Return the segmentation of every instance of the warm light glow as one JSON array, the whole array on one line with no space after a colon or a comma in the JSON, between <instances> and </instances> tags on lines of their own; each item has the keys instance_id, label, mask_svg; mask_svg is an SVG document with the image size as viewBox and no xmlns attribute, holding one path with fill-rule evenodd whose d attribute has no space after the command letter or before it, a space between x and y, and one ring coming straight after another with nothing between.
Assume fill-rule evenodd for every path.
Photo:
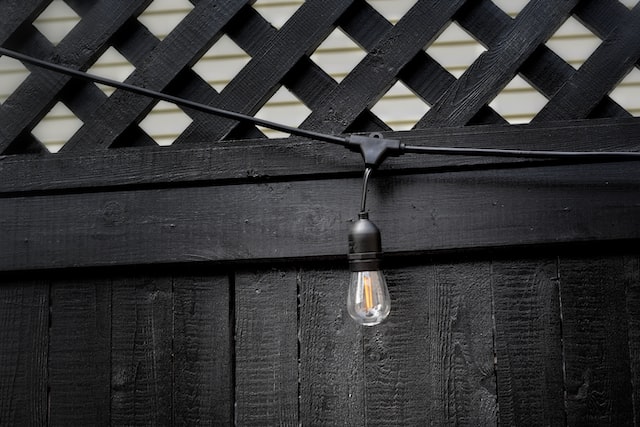
<instances>
[{"instance_id":1,"label":"warm light glow","mask_svg":"<svg viewBox=\"0 0 640 427\"><path fill-rule=\"evenodd\" d=\"M357 322L362 325L371 326L379 324L389 315L390 309L390 299L385 279L381 271L359 271L351 273L351 280L349 288L348 299L347 303L350 316Z\"/></svg>"}]
</instances>

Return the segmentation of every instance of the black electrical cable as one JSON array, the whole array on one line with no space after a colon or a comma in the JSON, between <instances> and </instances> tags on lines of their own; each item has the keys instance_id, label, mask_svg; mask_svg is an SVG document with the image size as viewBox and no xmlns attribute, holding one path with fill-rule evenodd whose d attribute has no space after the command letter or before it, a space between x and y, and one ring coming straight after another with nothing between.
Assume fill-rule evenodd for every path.
<instances>
[{"instance_id":1,"label":"black electrical cable","mask_svg":"<svg viewBox=\"0 0 640 427\"><path fill-rule=\"evenodd\" d=\"M344 146L354 151L360 151L364 145L371 145L360 136L344 137L302 129L207 105L153 90L117 81L35 58L0 46L0 54L52 71L88 81L102 84L133 93L172 103L179 106L242 122L258 125L290 134L315 140ZM467 148L448 148L397 144L396 147L386 146L387 152L380 157L381 161L388 155L397 155L408 153L442 155L454 155L554 159L568 159L602 161L615 160L640 160L640 152L586 152L501 149ZM380 138L372 138L379 144Z\"/></svg>"}]
</instances>

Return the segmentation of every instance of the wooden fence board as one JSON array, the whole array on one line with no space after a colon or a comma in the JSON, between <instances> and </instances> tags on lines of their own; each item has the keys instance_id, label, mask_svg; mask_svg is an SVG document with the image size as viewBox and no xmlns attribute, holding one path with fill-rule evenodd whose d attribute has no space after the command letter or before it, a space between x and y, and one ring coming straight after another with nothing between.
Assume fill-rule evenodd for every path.
<instances>
[{"instance_id":1,"label":"wooden fence board","mask_svg":"<svg viewBox=\"0 0 640 427\"><path fill-rule=\"evenodd\" d=\"M637 256L629 256L625 258L625 272L628 282L626 309L628 315L629 351L629 358L631 370L631 380L633 387L633 393L634 425L637 425L640 419L640 258Z\"/></svg>"},{"instance_id":2,"label":"wooden fence board","mask_svg":"<svg viewBox=\"0 0 640 427\"><path fill-rule=\"evenodd\" d=\"M47 367L49 335L49 284L38 281L3 281L0 285L0 425L46 425L48 417L48 395L47 391L48 377Z\"/></svg>"},{"instance_id":3,"label":"wooden fence board","mask_svg":"<svg viewBox=\"0 0 640 427\"><path fill-rule=\"evenodd\" d=\"M404 268L386 272L392 297L392 313L387 321L378 327L364 330L365 369L367 425L488 425L496 423L496 394L493 361L489 266L485 262Z\"/></svg>"},{"instance_id":4,"label":"wooden fence board","mask_svg":"<svg viewBox=\"0 0 640 427\"><path fill-rule=\"evenodd\" d=\"M203 276L201 277L175 277L173 285L174 310L173 351L174 355L173 404L173 420L176 425L195 425L209 422L213 425L233 425L233 368L232 359L233 317L234 313L230 312L230 285L228 276Z\"/></svg>"},{"instance_id":5,"label":"wooden fence board","mask_svg":"<svg viewBox=\"0 0 640 427\"><path fill-rule=\"evenodd\" d=\"M491 273L495 326L495 345L500 425L553 426L565 425L562 343L562 331L556 259L526 260L511 259L493 263Z\"/></svg>"},{"instance_id":6,"label":"wooden fence board","mask_svg":"<svg viewBox=\"0 0 640 427\"><path fill-rule=\"evenodd\" d=\"M236 415L235 422L239 425L251 425L260 426L269 425L298 426L298 350L297 327L297 285L295 272L273 270L251 273L238 273L235 280L236 358L236 384L235 391Z\"/></svg>"},{"instance_id":7,"label":"wooden fence board","mask_svg":"<svg viewBox=\"0 0 640 427\"><path fill-rule=\"evenodd\" d=\"M562 257L559 264L560 288L563 322L562 326L565 367L565 401L568 425L603 425L618 426L633 425L632 387L629 354L629 338L625 296L628 286L623 257L580 258L574 259Z\"/></svg>"},{"instance_id":8,"label":"wooden fence board","mask_svg":"<svg viewBox=\"0 0 640 427\"><path fill-rule=\"evenodd\" d=\"M354 179L268 183L259 185L182 188L144 191L126 191L1 199L0 231L7 237L0 242L0 268L7 269L48 268L146 263L242 260L321 256L344 256L347 221L355 217L360 196L361 178ZM593 166L559 166L540 168L401 176L373 181L369 201L372 217L385 237L385 251L389 253L601 240L632 239L640 236L637 163L612 163Z\"/></svg>"},{"instance_id":9,"label":"wooden fence board","mask_svg":"<svg viewBox=\"0 0 640 427\"><path fill-rule=\"evenodd\" d=\"M172 355L173 321L172 280L165 278L143 277L127 277L113 282L112 309L113 313L111 355L112 360L111 379L112 394L111 399L112 423L119 425L131 423L160 425L172 422L173 360Z\"/></svg>"},{"instance_id":10,"label":"wooden fence board","mask_svg":"<svg viewBox=\"0 0 640 427\"><path fill-rule=\"evenodd\" d=\"M259 140L227 142L222 146L200 145L196 148L170 147L113 149L104 152L79 155L60 154L36 159L26 156L0 156L0 196L7 197L51 190L62 190L67 192L82 189L111 191L119 187L136 189L140 186L217 185L242 183L255 184L265 181L315 178L319 179L361 175L363 167L360 155L348 151L344 148L297 138L269 141ZM636 119L598 120L527 126L484 126L480 128L451 128L385 133L385 137L398 139L409 145L423 145L441 147L470 147L543 150L580 151L640 151L640 120ZM381 174L416 172L435 173L449 170L503 168L528 165L544 165L544 162L512 158L449 156L407 154L397 158L388 158L381 167Z\"/></svg>"},{"instance_id":11,"label":"wooden fence board","mask_svg":"<svg viewBox=\"0 0 640 427\"><path fill-rule=\"evenodd\" d=\"M327 425L360 426L365 425L365 394L362 332L346 311L346 303L349 278L349 272L344 270L318 270L307 268L301 271L298 276L300 309L299 319L300 399L300 422L304 425Z\"/></svg>"},{"instance_id":12,"label":"wooden fence board","mask_svg":"<svg viewBox=\"0 0 640 427\"><path fill-rule=\"evenodd\" d=\"M111 352L111 284L108 280L86 278L88 279L58 280L51 283L51 318L48 367L49 377L49 424L54 425L85 425L110 426L111 418L110 398Z\"/></svg>"}]
</instances>

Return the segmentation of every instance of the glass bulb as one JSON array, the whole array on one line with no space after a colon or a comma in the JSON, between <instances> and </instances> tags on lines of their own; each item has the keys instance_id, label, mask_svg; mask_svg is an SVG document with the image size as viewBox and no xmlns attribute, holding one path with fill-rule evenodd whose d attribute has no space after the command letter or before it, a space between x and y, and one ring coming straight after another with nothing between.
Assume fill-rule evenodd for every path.
<instances>
[{"instance_id":1,"label":"glass bulb","mask_svg":"<svg viewBox=\"0 0 640 427\"><path fill-rule=\"evenodd\" d=\"M351 272L351 276L349 288L347 305L350 316L358 323L365 326L371 326L379 324L389 315L390 309L390 298L385 279L382 271L363 271Z\"/></svg>"}]
</instances>

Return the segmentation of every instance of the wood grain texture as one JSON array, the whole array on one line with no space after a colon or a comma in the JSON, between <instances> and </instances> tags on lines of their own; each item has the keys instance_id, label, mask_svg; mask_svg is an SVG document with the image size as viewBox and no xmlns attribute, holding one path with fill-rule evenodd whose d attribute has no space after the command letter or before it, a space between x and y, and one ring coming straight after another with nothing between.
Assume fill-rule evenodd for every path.
<instances>
[{"instance_id":1,"label":"wood grain texture","mask_svg":"<svg viewBox=\"0 0 640 427\"><path fill-rule=\"evenodd\" d=\"M609 35L590 57L581 65L579 69L554 95L533 120L549 121L586 118L595 107L626 75L640 58L640 7L636 6L629 14L627 18L613 31Z\"/></svg>"},{"instance_id":2,"label":"wood grain texture","mask_svg":"<svg viewBox=\"0 0 640 427\"><path fill-rule=\"evenodd\" d=\"M465 2L458 0L418 2L407 12L399 22L390 29L358 64L323 101L323 105L312 112L299 127L317 130L333 134L343 133L367 107L371 106L394 84L401 69L426 45L437 36L456 11Z\"/></svg>"},{"instance_id":3,"label":"wood grain texture","mask_svg":"<svg viewBox=\"0 0 640 427\"><path fill-rule=\"evenodd\" d=\"M575 73L575 69L563 59L545 45L541 43L522 64L518 71L528 82L548 98L553 96ZM456 16L456 21L477 39L490 49L497 45L501 40L500 35L516 24L512 18L489 0L481 0L468 7L463 8ZM623 5L617 1L581 1L573 11L577 18L596 16L604 17L609 15L610 11L615 10L618 18L621 18L619 9L626 9ZM606 96L599 105L599 114L589 117L631 117L629 113Z\"/></svg>"},{"instance_id":4,"label":"wood grain texture","mask_svg":"<svg viewBox=\"0 0 640 427\"><path fill-rule=\"evenodd\" d=\"M75 68L86 68L107 48L106 43L127 20L141 12L152 0L138 0L124 3L115 7L113 2L100 2L81 20L57 46L54 57L41 59L49 60ZM29 132L49 110L54 104L57 97L71 78L63 75L59 75L42 70L30 74L25 81L11 96L12 102L5 102L0 108L0 127L3 131L0 135L0 153L4 152L15 142L20 140L22 134Z\"/></svg>"},{"instance_id":5,"label":"wood grain texture","mask_svg":"<svg viewBox=\"0 0 640 427\"><path fill-rule=\"evenodd\" d=\"M201 1L156 48L144 62L144 66L139 66L127 79L127 84L142 85L146 88L161 91L165 89L178 74L196 58L203 54L219 37L221 29L242 6L244 2L230 1L225 2ZM108 98L108 101L96 109L93 120L89 121L60 150L68 151L91 150L108 148L130 126L143 118L155 104L156 100L122 91L117 91Z\"/></svg>"},{"instance_id":6,"label":"wood grain texture","mask_svg":"<svg viewBox=\"0 0 640 427\"><path fill-rule=\"evenodd\" d=\"M0 204L0 233L7 237L0 242L0 269L56 268L82 266L265 259L324 256L344 256L344 242L349 220L354 218L360 196L361 178L348 179L130 191L1 199ZM385 251L390 253L602 240L632 239L640 236L637 163L611 163L606 164L400 176L374 180L370 188L369 207L385 238Z\"/></svg>"},{"instance_id":7,"label":"wood grain texture","mask_svg":"<svg viewBox=\"0 0 640 427\"><path fill-rule=\"evenodd\" d=\"M633 425L632 387L629 354L629 327L626 309L626 293L629 285L625 272L624 259L620 257L562 258L559 263L560 286L563 322L562 326L565 367L565 402L568 425L599 425L622 426Z\"/></svg>"},{"instance_id":8,"label":"wood grain texture","mask_svg":"<svg viewBox=\"0 0 640 427\"><path fill-rule=\"evenodd\" d=\"M160 277L129 277L115 280L113 285L112 306L113 314L111 356L112 360L111 377L111 400L112 422L117 425L136 424L166 425L172 423L173 403L173 359L172 355L173 317L172 280Z\"/></svg>"},{"instance_id":9,"label":"wood grain texture","mask_svg":"<svg viewBox=\"0 0 640 427\"><path fill-rule=\"evenodd\" d=\"M51 284L51 318L48 367L49 377L49 425L84 425L107 426L111 424L110 389L111 359L111 285L109 280L84 278L69 280L57 280Z\"/></svg>"},{"instance_id":10,"label":"wood grain texture","mask_svg":"<svg viewBox=\"0 0 640 427\"><path fill-rule=\"evenodd\" d=\"M496 391L493 365L491 305L489 265L485 263L466 263L431 266L407 267L397 270L386 271L392 300L392 312L387 321L378 327L364 330L366 405L367 425L488 425L496 423Z\"/></svg>"},{"instance_id":11,"label":"wood grain texture","mask_svg":"<svg viewBox=\"0 0 640 427\"><path fill-rule=\"evenodd\" d=\"M625 257L624 261L625 265L625 275L628 280L628 285L626 303L626 310L628 314L629 350L629 356L631 375L631 380L633 387L633 395L634 425L637 425L640 419L640 259L637 255Z\"/></svg>"},{"instance_id":12,"label":"wood grain texture","mask_svg":"<svg viewBox=\"0 0 640 427\"><path fill-rule=\"evenodd\" d=\"M47 391L48 377L47 367L49 334L49 283L34 281L3 281L0 285L0 425L46 425L48 416L48 395Z\"/></svg>"},{"instance_id":13,"label":"wood grain texture","mask_svg":"<svg viewBox=\"0 0 640 427\"><path fill-rule=\"evenodd\" d=\"M495 325L495 345L500 425L553 426L565 426L562 344L562 331L556 259L524 260L510 259L493 262L491 275Z\"/></svg>"},{"instance_id":14,"label":"wood grain texture","mask_svg":"<svg viewBox=\"0 0 640 427\"><path fill-rule=\"evenodd\" d=\"M176 277L173 284L174 312L173 351L174 355L173 400L173 420L175 425L233 425L233 391L232 339L234 332L231 328L233 313L230 313L230 285L228 276L203 276L201 277Z\"/></svg>"},{"instance_id":15,"label":"wood grain texture","mask_svg":"<svg viewBox=\"0 0 640 427\"><path fill-rule=\"evenodd\" d=\"M350 317L346 308L347 293L350 273L345 270L317 270L305 268L298 275L300 310L299 318L300 408L300 421L302 425L316 426L323 425L360 426L366 425L365 410L365 397L363 346L361 329Z\"/></svg>"},{"instance_id":16,"label":"wood grain texture","mask_svg":"<svg viewBox=\"0 0 640 427\"><path fill-rule=\"evenodd\" d=\"M527 5L518 15L513 25L502 33L494 48L484 52L444 94L416 125L416 128L439 126L464 126L483 106L491 101L513 78L522 64L535 50L538 46L549 38L564 21L578 0L541 0Z\"/></svg>"},{"instance_id":17,"label":"wood grain texture","mask_svg":"<svg viewBox=\"0 0 640 427\"><path fill-rule=\"evenodd\" d=\"M298 355L297 322L297 285L295 271L268 271L237 273L235 283L235 340L236 372L235 380L236 424L246 426L252 425L259 426L271 425L298 426Z\"/></svg>"},{"instance_id":18,"label":"wood grain texture","mask_svg":"<svg viewBox=\"0 0 640 427\"><path fill-rule=\"evenodd\" d=\"M241 182L258 183L267 180L284 180L360 175L362 171L362 158L342 147L295 138L272 140L230 141L218 146L198 145L194 148L178 147L133 148L109 150L105 152L68 155L62 154L34 158L30 156L0 156L0 193L5 197L31 191L89 189L93 191L104 188L111 190L118 187L146 185L211 184L221 185ZM640 119L574 121L531 125L427 129L418 131L385 133L385 137L397 139L408 145L444 147L462 147L573 151L640 151ZM383 173L422 171L429 173L451 170L515 166L532 162L525 159L457 156L436 156L409 154L387 159L381 167Z\"/></svg>"}]
</instances>

